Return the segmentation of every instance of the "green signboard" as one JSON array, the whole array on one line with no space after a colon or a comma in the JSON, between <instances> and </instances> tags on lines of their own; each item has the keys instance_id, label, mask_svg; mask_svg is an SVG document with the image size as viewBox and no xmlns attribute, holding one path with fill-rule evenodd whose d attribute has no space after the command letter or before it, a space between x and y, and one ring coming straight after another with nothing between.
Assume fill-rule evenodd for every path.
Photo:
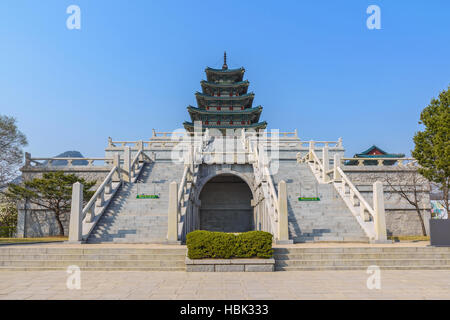
<instances>
[{"instance_id":1,"label":"green signboard","mask_svg":"<svg viewBox=\"0 0 450 320\"><path fill-rule=\"evenodd\" d=\"M157 195L146 195L140 194L142 195L137 195L136 198L139 199L159 199L159 196Z\"/></svg>"},{"instance_id":2,"label":"green signboard","mask_svg":"<svg viewBox=\"0 0 450 320\"><path fill-rule=\"evenodd\" d=\"M320 198L318 197L300 197L299 196L298 201L320 201Z\"/></svg>"}]
</instances>

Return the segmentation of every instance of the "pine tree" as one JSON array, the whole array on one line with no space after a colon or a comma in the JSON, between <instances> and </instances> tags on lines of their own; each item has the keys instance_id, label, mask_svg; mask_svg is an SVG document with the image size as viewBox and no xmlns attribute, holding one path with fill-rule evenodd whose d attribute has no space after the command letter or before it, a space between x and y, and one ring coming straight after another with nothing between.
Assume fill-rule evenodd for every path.
<instances>
[{"instance_id":1,"label":"pine tree","mask_svg":"<svg viewBox=\"0 0 450 320\"><path fill-rule=\"evenodd\" d=\"M6 193L9 198L16 200L26 200L32 203L52 211L59 228L59 235L64 237L64 227L61 220L62 216L70 211L71 206L72 186L75 182L79 182L84 185L83 192L83 197L86 201L90 199L94 192L88 190L95 185L95 182L88 182L84 179L72 174L66 174L62 171L44 173L42 178L35 178L30 181L25 181L22 185L10 184Z\"/></svg>"}]
</instances>

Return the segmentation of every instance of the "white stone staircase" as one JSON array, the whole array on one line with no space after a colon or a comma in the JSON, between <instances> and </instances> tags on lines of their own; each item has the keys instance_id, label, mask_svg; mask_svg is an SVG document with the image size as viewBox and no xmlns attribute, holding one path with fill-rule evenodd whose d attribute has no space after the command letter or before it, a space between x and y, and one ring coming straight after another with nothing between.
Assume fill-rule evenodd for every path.
<instances>
[{"instance_id":1,"label":"white stone staircase","mask_svg":"<svg viewBox=\"0 0 450 320\"><path fill-rule=\"evenodd\" d=\"M299 163L295 160L284 160L280 162L278 172L272 175L274 180L275 186L279 181L283 180L287 183L288 204L289 238L297 242L343 241L354 242L369 242L369 239L343 200L336 191L332 184L328 184L318 183L312 171L307 163ZM321 201L299 201L298 197L318 197Z\"/></svg>"},{"instance_id":2,"label":"white stone staircase","mask_svg":"<svg viewBox=\"0 0 450 320\"><path fill-rule=\"evenodd\" d=\"M180 181L183 174L184 165L168 161L157 161L155 162L146 163L140 175L135 183L124 183L113 199L88 238L88 243L164 243L166 240L168 224L168 193L170 181ZM160 199L137 199L138 193L148 195L158 195Z\"/></svg>"}]
</instances>

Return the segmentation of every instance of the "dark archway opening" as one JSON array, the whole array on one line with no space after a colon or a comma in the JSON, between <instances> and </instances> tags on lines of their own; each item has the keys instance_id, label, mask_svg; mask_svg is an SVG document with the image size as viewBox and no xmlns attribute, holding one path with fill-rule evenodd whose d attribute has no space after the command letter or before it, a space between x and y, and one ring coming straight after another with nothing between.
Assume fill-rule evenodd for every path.
<instances>
[{"instance_id":1,"label":"dark archway opening","mask_svg":"<svg viewBox=\"0 0 450 320\"><path fill-rule=\"evenodd\" d=\"M236 175L228 174L223 174L215 177L208 181L203 188L200 195L201 204L200 211L200 230L227 232L244 232L254 230L253 210L251 205L252 193L246 182Z\"/></svg>"}]
</instances>

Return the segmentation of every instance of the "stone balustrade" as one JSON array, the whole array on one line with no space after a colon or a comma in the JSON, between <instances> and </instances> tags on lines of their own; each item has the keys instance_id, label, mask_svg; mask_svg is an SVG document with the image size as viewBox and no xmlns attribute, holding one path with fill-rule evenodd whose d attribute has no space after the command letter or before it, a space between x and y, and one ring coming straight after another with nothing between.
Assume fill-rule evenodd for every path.
<instances>
[{"instance_id":1,"label":"stone balustrade","mask_svg":"<svg viewBox=\"0 0 450 320\"><path fill-rule=\"evenodd\" d=\"M391 166L406 167L404 168L411 167L416 167L418 164L416 159L412 158L400 158L386 157L382 157L372 158L368 157L366 158L341 158L341 165L350 166L368 166L366 165L375 166Z\"/></svg>"},{"instance_id":2,"label":"stone balustrade","mask_svg":"<svg viewBox=\"0 0 450 320\"><path fill-rule=\"evenodd\" d=\"M368 203L345 173L341 167L347 158L341 158L339 154L334 154L333 164L333 168L330 168L329 151L328 145L322 149L322 159L319 158L312 147L306 156L297 158L298 162L308 162L319 183L332 183L337 191L368 236L372 241L383 242L387 242L383 189L383 184L379 181L375 182L373 186L373 207ZM363 162L366 159L361 158ZM378 162L382 165L383 162Z\"/></svg>"},{"instance_id":3,"label":"stone balustrade","mask_svg":"<svg viewBox=\"0 0 450 320\"><path fill-rule=\"evenodd\" d=\"M79 183L75 183L73 186L71 210L69 232L69 242L77 242L86 241L96 224L114 196L122 183L120 167L120 159L117 157L114 162L114 166L102 183L88 202L83 209L83 185Z\"/></svg>"},{"instance_id":4,"label":"stone balustrade","mask_svg":"<svg viewBox=\"0 0 450 320\"><path fill-rule=\"evenodd\" d=\"M98 166L107 166L111 163L112 159L108 158L92 158L70 157L63 157L41 158L31 157L31 153L25 152L25 167L40 167L45 166L49 167L54 166L66 166L70 167L75 166L85 166L89 167ZM63 161L67 163L63 165L53 163L56 161ZM78 164L74 164L76 161ZM80 162L84 164L79 164Z\"/></svg>"}]
</instances>

